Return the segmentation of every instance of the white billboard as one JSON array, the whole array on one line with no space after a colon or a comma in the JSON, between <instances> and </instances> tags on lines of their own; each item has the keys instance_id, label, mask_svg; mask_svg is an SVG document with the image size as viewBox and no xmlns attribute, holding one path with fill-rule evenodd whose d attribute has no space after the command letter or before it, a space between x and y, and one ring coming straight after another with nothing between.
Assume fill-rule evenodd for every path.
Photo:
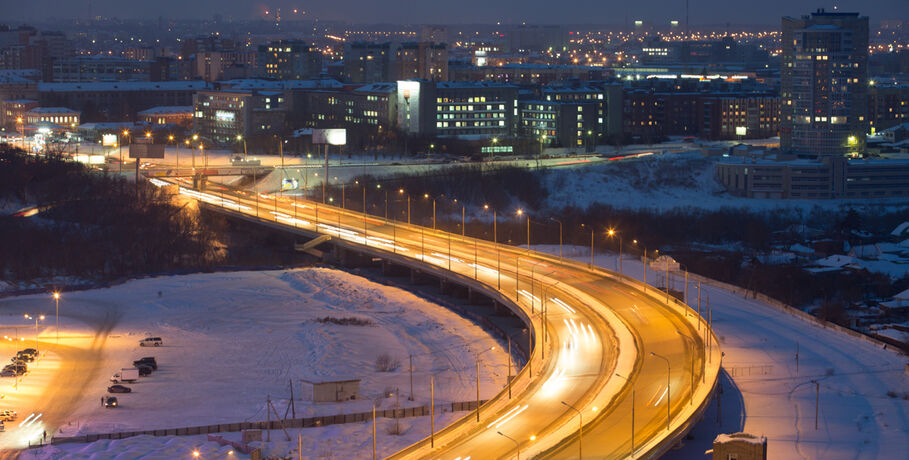
<instances>
[{"instance_id":1,"label":"white billboard","mask_svg":"<svg viewBox=\"0 0 909 460\"><path fill-rule=\"evenodd\" d=\"M315 146L317 144L342 145L346 145L346 129L313 129L312 142Z\"/></svg>"},{"instance_id":2,"label":"white billboard","mask_svg":"<svg viewBox=\"0 0 909 460\"><path fill-rule=\"evenodd\" d=\"M102 145L105 146L116 146L117 144L117 135L115 134L103 134L102 137Z\"/></svg>"}]
</instances>

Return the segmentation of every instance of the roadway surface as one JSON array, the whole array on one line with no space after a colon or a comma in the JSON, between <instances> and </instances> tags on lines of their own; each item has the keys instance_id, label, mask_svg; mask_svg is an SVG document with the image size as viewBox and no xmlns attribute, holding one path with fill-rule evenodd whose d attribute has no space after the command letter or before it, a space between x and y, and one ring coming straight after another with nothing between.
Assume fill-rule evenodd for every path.
<instances>
[{"instance_id":1,"label":"roadway surface","mask_svg":"<svg viewBox=\"0 0 909 460\"><path fill-rule=\"evenodd\" d=\"M706 404L719 372L719 351L714 338L693 312L659 292L615 274L540 253L385 219L310 201L232 190L218 186L215 192L200 192L180 185L180 194L223 210L291 230L329 235L349 246L367 246L366 252L383 253L391 259L407 259L478 282L512 300L534 324L527 333L534 344L531 360L513 379L511 391L505 390L481 408L479 423L474 413L397 454L395 458L477 459L543 456L549 458L605 458L648 457L662 452L689 427L689 419ZM169 184L160 178L151 181L160 186ZM583 422L582 435L579 439L580 416ZM186 183L172 178L167 182Z\"/></svg>"}]
</instances>

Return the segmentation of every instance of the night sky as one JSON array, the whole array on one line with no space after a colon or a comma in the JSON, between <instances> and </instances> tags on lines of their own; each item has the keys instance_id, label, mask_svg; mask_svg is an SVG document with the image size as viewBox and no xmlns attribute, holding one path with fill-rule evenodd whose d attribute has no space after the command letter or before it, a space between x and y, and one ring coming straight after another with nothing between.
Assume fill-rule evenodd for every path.
<instances>
[{"instance_id":1,"label":"night sky","mask_svg":"<svg viewBox=\"0 0 909 460\"><path fill-rule=\"evenodd\" d=\"M272 0L254 1L238 0L0 0L0 11L5 18L21 20L47 19L49 14L58 17L88 16L88 4L92 4L92 15L126 18L150 17L181 18L209 18L220 13L224 18L247 19L265 16L265 11L281 7L283 17L292 16L292 9L306 10L308 16L326 20L342 20L354 23L494 23L498 21L505 23L560 23L567 24L590 23L621 25L627 18L664 23L675 18L684 23L685 0L458 0L454 1L432 0L334 0L330 1ZM832 11L835 4L843 11L858 11L870 17L873 25L884 19L909 20L909 0L847 0L834 3L815 0L690 0L690 24L779 24L780 16L805 14L822 6Z\"/></svg>"}]
</instances>

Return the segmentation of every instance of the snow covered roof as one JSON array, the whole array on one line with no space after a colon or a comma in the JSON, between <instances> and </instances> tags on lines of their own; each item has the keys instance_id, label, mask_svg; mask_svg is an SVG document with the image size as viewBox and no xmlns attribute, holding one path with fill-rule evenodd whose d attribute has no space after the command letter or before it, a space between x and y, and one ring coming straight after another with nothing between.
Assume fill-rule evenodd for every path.
<instances>
[{"instance_id":1,"label":"snow covered roof","mask_svg":"<svg viewBox=\"0 0 909 460\"><path fill-rule=\"evenodd\" d=\"M78 113L78 111L71 109L63 107L37 107L29 110L27 113Z\"/></svg>"},{"instance_id":2,"label":"snow covered roof","mask_svg":"<svg viewBox=\"0 0 909 460\"><path fill-rule=\"evenodd\" d=\"M896 227L890 234L893 236L901 236L909 234L909 221L905 221Z\"/></svg>"},{"instance_id":3,"label":"snow covered roof","mask_svg":"<svg viewBox=\"0 0 909 460\"><path fill-rule=\"evenodd\" d=\"M815 251L814 250L803 245L799 244L794 244L788 249L792 252L803 254L811 254Z\"/></svg>"},{"instance_id":4,"label":"snow covered roof","mask_svg":"<svg viewBox=\"0 0 909 460\"><path fill-rule=\"evenodd\" d=\"M138 112L138 115L167 114L171 114L192 113L194 107L190 106L158 106Z\"/></svg>"},{"instance_id":5,"label":"snow covered roof","mask_svg":"<svg viewBox=\"0 0 909 460\"><path fill-rule=\"evenodd\" d=\"M397 89L397 82L377 82L364 86L362 86L354 90L354 92L373 93L394 93Z\"/></svg>"},{"instance_id":6,"label":"snow covered roof","mask_svg":"<svg viewBox=\"0 0 909 460\"><path fill-rule=\"evenodd\" d=\"M726 434L718 434L714 440L714 443L724 444L733 441L737 441L752 444L762 444L766 443L766 438L763 436L757 436L746 433L738 432L740 433Z\"/></svg>"},{"instance_id":7,"label":"snow covered roof","mask_svg":"<svg viewBox=\"0 0 909 460\"><path fill-rule=\"evenodd\" d=\"M38 83L38 88L39 92L75 92L79 91L92 92L106 91L111 92L134 91L173 91L184 90L184 91L205 89L210 88L209 83L202 81L166 81L164 82L94 82L72 83Z\"/></svg>"},{"instance_id":8,"label":"snow covered roof","mask_svg":"<svg viewBox=\"0 0 909 460\"><path fill-rule=\"evenodd\" d=\"M904 300L909 301L909 289L908 289L899 293L894 296L894 299L899 300Z\"/></svg>"},{"instance_id":9,"label":"snow covered roof","mask_svg":"<svg viewBox=\"0 0 909 460\"><path fill-rule=\"evenodd\" d=\"M316 80L273 80L251 79L241 79L222 81L218 83L232 89L251 90L255 89L268 90L302 89L335 88L340 89L344 85L336 80L327 78Z\"/></svg>"}]
</instances>

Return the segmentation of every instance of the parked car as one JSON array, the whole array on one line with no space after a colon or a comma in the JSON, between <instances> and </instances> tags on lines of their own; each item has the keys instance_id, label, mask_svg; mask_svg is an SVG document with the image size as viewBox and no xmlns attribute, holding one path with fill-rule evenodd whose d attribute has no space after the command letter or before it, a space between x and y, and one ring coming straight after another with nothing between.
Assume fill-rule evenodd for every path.
<instances>
[{"instance_id":1,"label":"parked car","mask_svg":"<svg viewBox=\"0 0 909 460\"><path fill-rule=\"evenodd\" d=\"M2 371L0 371L0 377L14 377L18 375L17 371L9 366L5 367L4 367Z\"/></svg>"},{"instance_id":2,"label":"parked car","mask_svg":"<svg viewBox=\"0 0 909 460\"><path fill-rule=\"evenodd\" d=\"M131 393L131 389L132 388L121 385L113 385L109 387L108 387L107 391L110 393Z\"/></svg>"},{"instance_id":3,"label":"parked car","mask_svg":"<svg viewBox=\"0 0 909 460\"><path fill-rule=\"evenodd\" d=\"M104 407L107 408L114 408L118 407L118 401L116 397L106 397L104 400Z\"/></svg>"},{"instance_id":4,"label":"parked car","mask_svg":"<svg viewBox=\"0 0 909 460\"><path fill-rule=\"evenodd\" d=\"M21 360L26 362L30 362L34 361L35 357L35 356L30 353L25 352L20 350L17 354L15 359Z\"/></svg>"},{"instance_id":5,"label":"parked car","mask_svg":"<svg viewBox=\"0 0 909 460\"><path fill-rule=\"evenodd\" d=\"M157 370L158 366L155 358L153 357L144 357L137 360L133 361L134 366L146 365L152 368L152 370Z\"/></svg>"},{"instance_id":6,"label":"parked car","mask_svg":"<svg viewBox=\"0 0 909 460\"><path fill-rule=\"evenodd\" d=\"M28 371L26 363L19 362L8 365L8 366L16 371L18 375L21 375Z\"/></svg>"},{"instance_id":7,"label":"parked car","mask_svg":"<svg viewBox=\"0 0 909 460\"><path fill-rule=\"evenodd\" d=\"M163 340L159 337L149 337L143 339L139 341L140 346L159 346L163 345Z\"/></svg>"},{"instance_id":8,"label":"parked car","mask_svg":"<svg viewBox=\"0 0 909 460\"><path fill-rule=\"evenodd\" d=\"M141 376L147 376L151 375L152 371L152 368L148 366L144 365L140 365L135 367L138 371L138 375Z\"/></svg>"},{"instance_id":9,"label":"parked car","mask_svg":"<svg viewBox=\"0 0 909 460\"><path fill-rule=\"evenodd\" d=\"M0 421L14 421L17 417L17 412L12 410L7 409L5 410L0 410Z\"/></svg>"}]
</instances>

